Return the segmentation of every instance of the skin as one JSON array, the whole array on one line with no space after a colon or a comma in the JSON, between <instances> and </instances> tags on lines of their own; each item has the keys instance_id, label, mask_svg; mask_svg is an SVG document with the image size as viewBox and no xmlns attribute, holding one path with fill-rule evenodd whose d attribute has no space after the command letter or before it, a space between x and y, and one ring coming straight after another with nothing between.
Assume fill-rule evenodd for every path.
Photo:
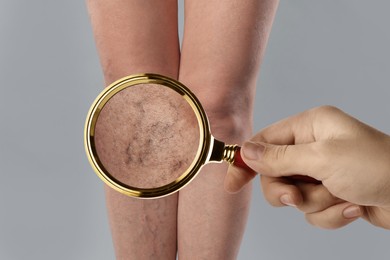
<instances>
[{"instance_id":1,"label":"skin","mask_svg":"<svg viewBox=\"0 0 390 260\"><path fill-rule=\"evenodd\" d=\"M192 90L201 102L209 118L212 132L215 137L228 143L241 143L251 136L253 102L257 76L278 2L274 0L226 1L186 0L185 5L185 19L184 36L181 53L179 49L177 30L177 2L168 0L163 1L111 0L87 0L97 46L107 85L118 78L131 74L149 72L162 74L179 80ZM223 181L228 166L223 164L207 165L192 182L178 193L161 199L153 200L139 200L126 197L106 187L107 205L115 250L117 259L157 259L175 259L177 251L180 259L236 259L246 224L249 208L251 189L249 185L237 194L229 194L223 191Z\"/></svg>"},{"instance_id":2,"label":"skin","mask_svg":"<svg viewBox=\"0 0 390 260\"><path fill-rule=\"evenodd\" d=\"M96 124L95 135L95 144L99 159L110 174L119 181L128 185L140 188L148 188L161 187L174 181L182 175L195 158L199 142L199 128L195 127L197 123L197 119L190 106L180 95L169 88L151 84L144 84L128 88L119 92L109 100L100 113ZM144 102L149 99L154 102Z\"/></svg>"},{"instance_id":3,"label":"skin","mask_svg":"<svg viewBox=\"0 0 390 260\"><path fill-rule=\"evenodd\" d=\"M326 106L309 110L271 125L258 133L242 147L243 160L253 169L262 174L261 181L264 194L269 203L274 206L292 206L303 212L308 222L315 226L327 229L333 229L342 227L361 217L372 224L390 230L390 136L383 133L363 123L334 107ZM232 192L238 191L255 176L256 172L248 172L232 167L228 172L225 182L225 188ZM322 182L317 184L293 180L290 176L297 174L312 177Z\"/></svg>"},{"instance_id":4,"label":"skin","mask_svg":"<svg viewBox=\"0 0 390 260\"><path fill-rule=\"evenodd\" d=\"M216 138L228 143L236 143L240 144L251 135L254 95L259 68L265 49L274 15L276 11L277 1L240 1L194 0L186 0L185 5L185 23L183 45L181 55L179 80L191 88L202 103L209 117L212 133ZM178 219L178 241L179 257L183 259L236 259L244 231L247 219L252 188L248 186L239 193L234 195L226 193L223 188L223 182L227 168L227 164L207 165L192 183L180 192L179 196Z\"/></svg>"},{"instance_id":5,"label":"skin","mask_svg":"<svg viewBox=\"0 0 390 260\"><path fill-rule=\"evenodd\" d=\"M88 0L87 4L105 80L107 85L120 78L131 74L153 72L177 79L178 75L180 55L177 28L177 1L169 1L107 0ZM177 248L177 215L178 193L161 199L149 200L139 200L130 198L106 187L106 202L115 252L117 259L154 259L158 257L162 259L175 259Z\"/></svg>"}]
</instances>

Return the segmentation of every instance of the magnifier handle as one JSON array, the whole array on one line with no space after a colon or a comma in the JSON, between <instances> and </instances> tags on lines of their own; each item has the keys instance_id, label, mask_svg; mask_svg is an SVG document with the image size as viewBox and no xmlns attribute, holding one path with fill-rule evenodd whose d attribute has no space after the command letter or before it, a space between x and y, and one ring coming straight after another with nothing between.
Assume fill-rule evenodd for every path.
<instances>
[{"instance_id":1,"label":"magnifier handle","mask_svg":"<svg viewBox=\"0 0 390 260\"><path fill-rule=\"evenodd\" d=\"M237 147L234 156L234 160L233 165L235 166L243 169L250 172L256 172L248 166L243 160L241 154L241 147ZM300 182L316 184L321 184L321 181L319 181L311 177L302 175L294 175L286 177L288 179L296 182Z\"/></svg>"},{"instance_id":2,"label":"magnifier handle","mask_svg":"<svg viewBox=\"0 0 390 260\"><path fill-rule=\"evenodd\" d=\"M241 147L237 147L235 152L234 157L233 165L235 166L243 169L250 172L256 172L246 164L243 160L241 154Z\"/></svg>"}]
</instances>

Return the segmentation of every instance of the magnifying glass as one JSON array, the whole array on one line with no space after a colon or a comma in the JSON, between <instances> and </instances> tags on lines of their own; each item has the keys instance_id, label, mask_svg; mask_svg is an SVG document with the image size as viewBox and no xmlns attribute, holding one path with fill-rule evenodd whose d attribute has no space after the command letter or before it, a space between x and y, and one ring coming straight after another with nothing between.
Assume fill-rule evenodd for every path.
<instances>
[{"instance_id":1,"label":"magnifying glass","mask_svg":"<svg viewBox=\"0 0 390 260\"><path fill-rule=\"evenodd\" d=\"M101 92L91 106L86 120L84 138L86 151L90 164L98 176L110 187L128 196L139 198L156 198L166 196L180 190L196 177L202 167L208 163L225 161L238 167L244 168L252 171L241 159L239 145L228 145L214 138L211 133L208 118L201 104L194 94L180 82L158 74L139 74L125 77L113 83Z\"/></svg>"}]
</instances>

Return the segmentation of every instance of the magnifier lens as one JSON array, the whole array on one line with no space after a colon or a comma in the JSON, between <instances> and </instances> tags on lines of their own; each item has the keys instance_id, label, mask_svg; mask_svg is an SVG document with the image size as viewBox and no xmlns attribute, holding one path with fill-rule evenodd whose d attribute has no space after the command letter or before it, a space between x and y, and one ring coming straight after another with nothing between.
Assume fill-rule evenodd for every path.
<instances>
[{"instance_id":1,"label":"magnifier lens","mask_svg":"<svg viewBox=\"0 0 390 260\"><path fill-rule=\"evenodd\" d=\"M167 86L147 83L134 85L123 89L112 96L103 106L96 121L94 139L97 158L108 176L122 185L142 189L149 189L164 186L176 181L189 169L195 160L200 143L200 129L197 117L189 102L180 94Z\"/></svg>"}]
</instances>

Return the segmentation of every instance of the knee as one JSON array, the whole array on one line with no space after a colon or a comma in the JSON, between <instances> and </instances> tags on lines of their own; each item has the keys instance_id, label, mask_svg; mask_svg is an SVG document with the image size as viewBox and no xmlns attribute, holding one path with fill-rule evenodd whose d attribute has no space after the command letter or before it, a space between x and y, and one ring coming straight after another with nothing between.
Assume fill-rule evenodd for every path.
<instances>
[{"instance_id":1,"label":"knee","mask_svg":"<svg viewBox=\"0 0 390 260\"><path fill-rule=\"evenodd\" d=\"M198 73L194 73L190 76L180 75L179 80L187 86L193 91L200 101L209 118L212 135L221 141L241 143L244 139L249 138L252 132L252 126L253 108L256 84L255 80L243 79L236 77L226 76L226 74L220 73L207 74L203 77Z\"/></svg>"},{"instance_id":2,"label":"knee","mask_svg":"<svg viewBox=\"0 0 390 260\"><path fill-rule=\"evenodd\" d=\"M247 103L222 98L218 95L214 98L208 99L204 99L204 102L201 101L209 119L211 131L214 137L226 142L236 142L240 143L251 136L253 123L252 122L252 107Z\"/></svg>"}]
</instances>

